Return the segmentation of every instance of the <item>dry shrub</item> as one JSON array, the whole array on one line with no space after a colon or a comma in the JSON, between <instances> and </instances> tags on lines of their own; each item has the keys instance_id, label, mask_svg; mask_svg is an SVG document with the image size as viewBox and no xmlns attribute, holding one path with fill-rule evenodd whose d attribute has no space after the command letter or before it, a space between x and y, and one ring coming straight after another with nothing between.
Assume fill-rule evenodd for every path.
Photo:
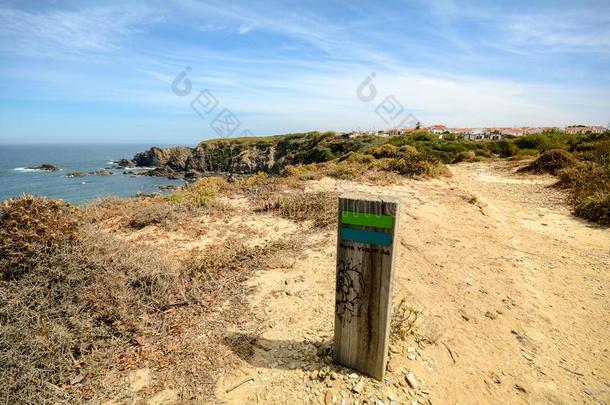
<instances>
[{"instance_id":1,"label":"dry shrub","mask_svg":"<svg viewBox=\"0 0 610 405\"><path fill-rule=\"evenodd\" d=\"M129 227L136 229L141 229L151 225L159 226L165 229L176 229L178 224L193 211L186 209L186 207L172 205L164 201L161 201L150 204L143 205L140 209L133 210L129 217L128 222Z\"/></svg>"},{"instance_id":2,"label":"dry shrub","mask_svg":"<svg viewBox=\"0 0 610 405\"><path fill-rule=\"evenodd\" d=\"M339 163L331 162L323 164L322 167L323 172L326 176L337 179L348 180L356 181L365 177L365 173L368 169L368 165L357 163L344 161Z\"/></svg>"},{"instance_id":3,"label":"dry shrub","mask_svg":"<svg viewBox=\"0 0 610 405\"><path fill-rule=\"evenodd\" d=\"M207 182L200 181L188 187L174 192L165 198L171 204L185 206L191 208L204 208L208 209L217 207L218 202L217 197L220 190L217 184L207 184Z\"/></svg>"},{"instance_id":4,"label":"dry shrub","mask_svg":"<svg viewBox=\"0 0 610 405\"><path fill-rule=\"evenodd\" d=\"M0 278L0 379L2 386L0 401L6 403L71 403L96 400L98 396L107 396L122 387L101 387L105 370L143 366L149 362L162 376L182 385L183 400L212 396L216 376L233 360L222 355L222 337L228 327L238 321L247 309L244 300L246 288L243 282L252 272L267 267L269 262L298 248L292 240L284 240L261 246L248 246L234 241L195 252L183 263L170 262L157 250L127 242L101 231L91 222L63 228L70 238L64 238L62 231L37 233L43 243L36 241L26 253L32 258L19 277ZM0 223L0 234L10 237L9 230L30 237L29 227L47 229L35 221L13 221L16 211L25 218L32 218L32 212L46 215L45 207L57 215L46 224L63 224L68 217L86 218L58 202L34 201L17 211L14 201ZM186 339L184 335L196 325L204 331L206 339ZM98 213L99 220L109 216L113 210L123 211L125 207L108 203L107 212ZM11 249L19 249L20 243L5 243L3 253L13 254ZM71 383L77 375L86 376L83 385ZM95 218L94 209L87 218Z\"/></svg>"},{"instance_id":5,"label":"dry shrub","mask_svg":"<svg viewBox=\"0 0 610 405\"><path fill-rule=\"evenodd\" d=\"M432 177L449 176L450 173L446 167L436 158L424 152L419 152L415 153L407 153L400 157L390 161L388 168L389 170L405 176L416 177Z\"/></svg>"},{"instance_id":6,"label":"dry shrub","mask_svg":"<svg viewBox=\"0 0 610 405\"><path fill-rule=\"evenodd\" d=\"M251 196L289 189L302 189L303 185L300 178L295 175L288 175L286 171L282 176L271 175L261 172L256 174L240 178L233 182L231 190L234 192Z\"/></svg>"},{"instance_id":7,"label":"dry shrub","mask_svg":"<svg viewBox=\"0 0 610 405\"><path fill-rule=\"evenodd\" d=\"M573 166L576 164L576 159L567 151L559 149L553 149L544 152L535 160L527 166L524 167L518 170L522 172L543 173L547 173L557 175L559 171Z\"/></svg>"},{"instance_id":8,"label":"dry shrub","mask_svg":"<svg viewBox=\"0 0 610 405\"><path fill-rule=\"evenodd\" d=\"M462 151L456 154L452 162L452 163L469 162L476 162L481 160L480 158L476 156L475 152L471 150L467 150L469 151Z\"/></svg>"},{"instance_id":9,"label":"dry shrub","mask_svg":"<svg viewBox=\"0 0 610 405\"><path fill-rule=\"evenodd\" d=\"M75 208L71 207L62 200L49 200L45 198L39 198L29 195L25 195L19 198L4 200L0 206L0 276L5 279L15 277L26 271L31 264L33 254L42 249L53 250L58 246L73 239L79 223L74 214Z\"/></svg>"},{"instance_id":10,"label":"dry shrub","mask_svg":"<svg viewBox=\"0 0 610 405\"><path fill-rule=\"evenodd\" d=\"M575 214L580 217L605 225L610 225L610 192L597 192L585 198L585 199L575 206Z\"/></svg>"},{"instance_id":11,"label":"dry shrub","mask_svg":"<svg viewBox=\"0 0 610 405\"><path fill-rule=\"evenodd\" d=\"M376 159L385 158L394 158L399 156L401 152L398 146L387 143L379 147L371 147L367 149L366 154L371 155Z\"/></svg>"},{"instance_id":12,"label":"dry shrub","mask_svg":"<svg viewBox=\"0 0 610 405\"><path fill-rule=\"evenodd\" d=\"M119 198L115 197L106 197L85 205L80 212L85 223L100 224L110 227L114 225L119 228L142 229L148 226L156 226L165 230L175 230L189 228L192 218L206 212L206 210L179 204L172 204L162 197Z\"/></svg>"},{"instance_id":13,"label":"dry shrub","mask_svg":"<svg viewBox=\"0 0 610 405\"><path fill-rule=\"evenodd\" d=\"M320 228L328 227L336 222L337 218L337 197L335 193L327 192L318 192L314 193L284 194L274 194L265 196L258 199L256 203L255 211L260 212L272 212L282 217L297 221L312 221L313 226Z\"/></svg>"},{"instance_id":14,"label":"dry shrub","mask_svg":"<svg viewBox=\"0 0 610 405\"><path fill-rule=\"evenodd\" d=\"M325 176L321 171L319 164L311 163L313 164L302 165L286 166L282 175L288 178L295 178L302 181L311 180L318 180Z\"/></svg>"},{"instance_id":15,"label":"dry shrub","mask_svg":"<svg viewBox=\"0 0 610 405\"><path fill-rule=\"evenodd\" d=\"M413 329L417 320L419 315L419 311L407 304L406 299L402 298L400 302L396 305L394 307L392 311L392 315L390 327L390 337L393 342L402 341L406 340L406 339Z\"/></svg>"},{"instance_id":16,"label":"dry shrub","mask_svg":"<svg viewBox=\"0 0 610 405\"><path fill-rule=\"evenodd\" d=\"M297 242L289 239L287 240L275 241L263 246L249 246L240 241L230 240L221 244L209 246L203 251L197 249L193 250L184 262L183 272L191 282L191 288L196 288L201 292L197 296L204 297L209 305L212 292L220 292L223 297L228 297L236 286L244 281L254 272L266 268L267 262L279 252L287 253L296 250Z\"/></svg>"},{"instance_id":17,"label":"dry shrub","mask_svg":"<svg viewBox=\"0 0 610 405\"><path fill-rule=\"evenodd\" d=\"M374 163L376 159L375 157L369 154L365 154L357 152L349 152L346 156L339 159L340 162L357 163L363 164L370 165Z\"/></svg>"},{"instance_id":18,"label":"dry shrub","mask_svg":"<svg viewBox=\"0 0 610 405\"><path fill-rule=\"evenodd\" d=\"M604 166L591 162L581 162L581 163L561 171L559 175L560 179L556 186L569 189L570 193L570 198L574 207L574 213L578 216L598 223L607 225L610 224L610 165Z\"/></svg>"},{"instance_id":19,"label":"dry shrub","mask_svg":"<svg viewBox=\"0 0 610 405\"><path fill-rule=\"evenodd\" d=\"M131 246L90 226L77 229L73 238L59 243L51 250L40 245L32 254L27 270L18 277L0 281L0 319L3 326L0 330L0 367L3 384L3 400L8 403L55 403L66 399L67 392L56 387L65 386L80 368L84 373L87 368L104 361L113 351L123 345L144 328L142 315L155 312L168 303L183 297L175 268L153 249Z\"/></svg>"}]
</instances>

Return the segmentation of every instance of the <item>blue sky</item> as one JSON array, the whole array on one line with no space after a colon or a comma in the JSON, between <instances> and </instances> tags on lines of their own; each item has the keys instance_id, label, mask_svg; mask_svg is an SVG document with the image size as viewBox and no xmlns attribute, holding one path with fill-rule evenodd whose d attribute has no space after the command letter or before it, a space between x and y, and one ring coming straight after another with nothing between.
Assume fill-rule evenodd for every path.
<instances>
[{"instance_id":1,"label":"blue sky","mask_svg":"<svg viewBox=\"0 0 610 405\"><path fill-rule=\"evenodd\" d=\"M178 0L170 2L86 1L0 1L0 143L107 142L136 143L191 144L216 135L209 123L226 107L242 123L232 135L248 130L257 135L314 130L342 130L391 127L375 111L389 95L424 124L444 123L450 126L511 126L585 124L608 124L610 114L610 1L464 1L442 0L400 1L293 1L275 2ZM202 118L190 106L194 98L206 88L218 102L216 109ZM189 66L190 94L181 97L172 92L172 81ZM375 99L364 103L356 94L359 85L374 72Z\"/></svg>"}]
</instances>

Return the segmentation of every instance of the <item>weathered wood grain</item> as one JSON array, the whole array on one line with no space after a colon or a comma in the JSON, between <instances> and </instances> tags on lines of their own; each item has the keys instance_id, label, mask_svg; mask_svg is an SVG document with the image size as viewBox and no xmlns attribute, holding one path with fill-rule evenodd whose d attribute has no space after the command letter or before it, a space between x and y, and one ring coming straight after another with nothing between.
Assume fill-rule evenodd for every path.
<instances>
[{"instance_id":1,"label":"weathered wood grain","mask_svg":"<svg viewBox=\"0 0 610 405\"><path fill-rule=\"evenodd\" d=\"M385 371L387 358L391 313L391 298L394 263L395 237L397 233L399 204L397 198L354 194L339 197L337 253L337 267L334 346L334 362L343 365L382 381ZM393 217L390 227L387 216Z\"/></svg>"}]
</instances>

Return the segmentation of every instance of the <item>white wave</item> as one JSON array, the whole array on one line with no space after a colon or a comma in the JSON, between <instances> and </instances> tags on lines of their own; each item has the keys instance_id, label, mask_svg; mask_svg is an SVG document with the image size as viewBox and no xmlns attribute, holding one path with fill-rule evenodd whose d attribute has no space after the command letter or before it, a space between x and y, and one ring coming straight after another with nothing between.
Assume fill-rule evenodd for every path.
<instances>
[{"instance_id":1,"label":"white wave","mask_svg":"<svg viewBox=\"0 0 610 405\"><path fill-rule=\"evenodd\" d=\"M126 167L121 169L121 170L130 171L135 171L152 170L156 168L157 167Z\"/></svg>"},{"instance_id":2,"label":"white wave","mask_svg":"<svg viewBox=\"0 0 610 405\"><path fill-rule=\"evenodd\" d=\"M36 169L21 167L16 167L18 168L14 168L13 171L28 172L41 172L44 170Z\"/></svg>"}]
</instances>

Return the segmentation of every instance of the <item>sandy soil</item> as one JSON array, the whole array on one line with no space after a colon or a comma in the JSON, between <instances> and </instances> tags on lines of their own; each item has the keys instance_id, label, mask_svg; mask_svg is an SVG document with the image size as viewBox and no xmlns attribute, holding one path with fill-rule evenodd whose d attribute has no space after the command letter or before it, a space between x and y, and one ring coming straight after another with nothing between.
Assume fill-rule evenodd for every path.
<instances>
[{"instance_id":1,"label":"sandy soil","mask_svg":"<svg viewBox=\"0 0 610 405\"><path fill-rule=\"evenodd\" d=\"M217 387L217 400L206 401L227 404L435 404L610 403L610 301L608 295L610 260L610 229L593 226L572 216L561 192L549 187L556 180L549 176L520 176L504 163L451 165L452 178L426 181L406 180L400 184L384 187L327 179L309 183L309 190L361 191L402 197L398 251L396 259L394 302L404 301L420 313L414 329L404 340L392 340L386 380L380 383L329 363L333 331L336 235L333 229L322 231L267 214L255 214L246 209L228 218L200 218L201 231L198 237L146 228L127 237L160 245L169 253L178 256L193 248L201 248L234 236L246 235L252 244L297 236L306 248L298 257L284 257L249 281L251 310L226 339L250 342L254 354L234 352L231 343L219 356L234 356L237 367L225 371ZM170 378L171 368L161 372L152 367L129 370L121 375L130 391L107 403L179 404L180 374ZM196 345L192 341L202 333L194 326L181 337L185 355L197 357ZM405 379L412 372L414 386ZM116 384L116 377L110 376L109 385Z\"/></svg>"},{"instance_id":2,"label":"sandy soil","mask_svg":"<svg viewBox=\"0 0 610 405\"><path fill-rule=\"evenodd\" d=\"M421 312L412 335L391 345L391 361L383 385L327 363L325 348L331 340L333 328L335 237L333 230L307 235L307 252L290 267L269 269L250 281L255 290L251 298L257 316L234 335L247 337L255 344L254 357L243 356L240 368L227 371L216 392L222 404L260 403L382 403L386 404L561 403L610 403L610 303L608 295L610 260L610 230L590 225L570 215L562 193L548 187L556 180L549 176L518 176L504 165L462 164L451 167L452 179L410 182L384 188L326 179L312 184L311 189L359 191L397 195L403 198L400 228L400 243L396 264L394 302L402 300ZM404 379L410 370L416 378L417 389L410 387ZM235 388L240 382L253 379Z\"/></svg>"}]
</instances>

